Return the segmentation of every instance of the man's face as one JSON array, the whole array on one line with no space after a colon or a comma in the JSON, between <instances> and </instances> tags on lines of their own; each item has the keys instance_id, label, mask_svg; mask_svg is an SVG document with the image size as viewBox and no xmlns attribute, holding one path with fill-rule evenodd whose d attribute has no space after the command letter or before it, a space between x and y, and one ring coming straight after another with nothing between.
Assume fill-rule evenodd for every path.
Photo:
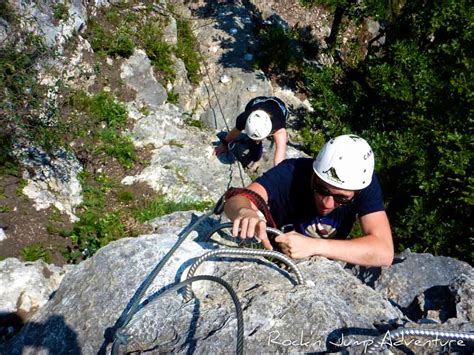
<instances>
[{"instance_id":1,"label":"man's face","mask_svg":"<svg viewBox=\"0 0 474 355\"><path fill-rule=\"evenodd\" d=\"M335 209L340 206L346 204L351 203L356 193L355 191L336 188L330 185L323 181L314 174L313 173L311 180L311 187L312 189L314 202L318 213L323 216L327 215Z\"/></svg>"}]
</instances>

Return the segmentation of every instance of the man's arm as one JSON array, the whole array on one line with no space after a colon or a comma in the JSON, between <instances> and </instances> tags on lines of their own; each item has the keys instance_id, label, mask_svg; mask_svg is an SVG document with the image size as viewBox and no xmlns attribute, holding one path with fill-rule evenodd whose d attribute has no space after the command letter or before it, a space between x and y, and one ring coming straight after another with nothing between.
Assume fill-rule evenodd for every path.
<instances>
[{"instance_id":1,"label":"man's arm","mask_svg":"<svg viewBox=\"0 0 474 355\"><path fill-rule=\"evenodd\" d=\"M233 221L232 235L235 237L239 236L243 239L257 237L262 241L263 246L267 249L273 249L268 239L266 231L266 221L257 215L258 208L250 201L241 195L238 195L231 198L225 203L224 210L225 213L228 218ZM268 200L268 195L264 187L258 183L251 183L247 188L257 193L267 202Z\"/></svg>"},{"instance_id":2,"label":"man's arm","mask_svg":"<svg viewBox=\"0 0 474 355\"><path fill-rule=\"evenodd\" d=\"M346 240L316 239L307 237L295 232L290 232L279 236L274 240L279 243L284 253L295 259L303 258L316 255L348 262L354 264L369 266L388 266L392 264L394 253L393 243L391 231L388 219L385 211L379 211L362 216L360 220L363 231L365 235L354 239Z\"/></svg>"},{"instance_id":3,"label":"man's arm","mask_svg":"<svg viewBox=\"0 0 474 355\"><path fill-rule=\"evenodd\" d=\"M281 128L274 132L274 135L273 135L276 147L275 148L275 152L273 162L273 166L277 165L286 158L287 137L287 133L285 128Z\"/></svg>"},{"instance_id":4,"label":"man's arm","mask_svg":"<svg viewBox=\"0 0 474 355\"><path fill-rule=\"evenodd\" d=\"M227 147L227 143L228 144L234 140L239 135L241 131L235 127L223 138L223 142L221 142L215 149L213 154L218 155L226 151Z\"/></svg>"}]
</instances>

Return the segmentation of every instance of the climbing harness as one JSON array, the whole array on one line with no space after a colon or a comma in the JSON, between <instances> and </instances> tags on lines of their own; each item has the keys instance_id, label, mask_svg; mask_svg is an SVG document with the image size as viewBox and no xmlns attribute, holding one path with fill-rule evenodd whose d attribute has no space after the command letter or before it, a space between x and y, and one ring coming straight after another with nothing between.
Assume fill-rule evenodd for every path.
<instances>
[{"instance_id":1,"label":"climbing harness","mask_svg":"<svg viewBox=\"0 0 474 355\"><path fill-rule=\"evenodd\" d=\"M199 217L177 241L173 246L154 268L132 298L130 307L122 313L118 320L113 328L113 341L111 353L114 355L118 354L119 346L128 344L130 338L126 331L127 326L140 308L140 303L145 293L165 264L193 230L207 218L213 214L221 214L226 200L226 196L234 196L238 194L234 189L233 192L224 194L218 201L213 209ZM303 284L304 282L302 275L293 261L285 255L275 251L252 250L230 249L222 249L220 252L208 253L204 255L196 261L196 265L193 271L186 280L174 285L154 298L153 302L172 291L178 290L197 281L206 280L219 283L226 289L231 296L234 303L237 315L237 354L243 354L243 347L244 343L243 334L243 326L242 309L239 300L230 285L220 278L207 275L193 276L195 270L199 264L213 256L223 254L229 255L262 256L271 256L286 263L297 276L298 284ZM231 227L233 223L225 223L210 231L208 238L218 230ZM187 288L186 293L185 300L189 301L193 297L191 288ZM282 232L274 228L267 227L267 233L281 234ZM238 192L250 194L247 189L236 189ZM256 203L260 205L262 201Z\"/></svg>"}]
</instances>

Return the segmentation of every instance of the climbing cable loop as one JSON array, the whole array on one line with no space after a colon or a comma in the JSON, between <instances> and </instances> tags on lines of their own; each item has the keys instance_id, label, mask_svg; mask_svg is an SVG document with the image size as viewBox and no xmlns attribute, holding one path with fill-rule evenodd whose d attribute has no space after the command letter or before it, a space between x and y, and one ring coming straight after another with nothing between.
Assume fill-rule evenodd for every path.
<instances>
[{"instance_id":1,"label":"climbing cable loop","mask_svg":"<svg viewBox=\"0 0 474 355\"><path fill-rule=\"evenodd\" d=\"M185 240L193 229L211 215L223 204L223 198L221 198L214 209L202 215L178 240L163 258L155 267L145 280L133 297L129 309L124 311L118 320L115 326L115 329L124 329L128 324L134 315L139 310L140 301L160 271L173 254ZM115 348L115 344L118 344L118 337L120 337L120 332L115 331L114 336L114 344L112 348L113 350ZM117 354L117 352L112 352L112 354ZM116 351L118 351L117 347Z\"/></svg>"},{"instance_id":2,"label":"climbing cable loop","mask_svg":"<svg viewBox=\"0 0 474 355\"><path fill-rule=\"evenodd\" d=\"M455 331L446 331L431 329L422 329L406 328L403 328L388 332L376 338L373 343L367 349L367 354L377 354L383 351L386 345L391 343L393 338L399 338L405 336L416 336L429 337L439 339L445 339L459 341L474 341L474 333L461 332Z\"/></svg>"},{"instance_id":3,"label":"climbing cable loop","mask_svg":"<svg viewBox=\"0 0 474 355\"><path fill-rule=\"evenodd\" d=\"M189 227L147 277L143 283L132 298L130 306L122 314L116 323L113 337L112 354L117 355L120 346L128 343L129 337L125 329L140 308L140 302L148 289L165 264L193 230L207 218L213 214L222 214L226 196L224 194L218 201L214 208L201 216ZM221 279L213 276L204 275L189 278L186 280L171 287L158 296L155 300L160 297L173 290L181 288L195 281L202 280L208 280L220 283L228 290L236 306L238 321L238 330L237 353L242 354L243 350L243 327L242 312L240 304L235 293L227 283ZM233 223L224 223L211 231L210 235L221 229L230 227ZM299 283L303 283L303 278L294 264L289 266L296 272ZM281 234L282 232L274 228L267 227L267 231L277 234Z\"/></svg>"},{"instance_id":4,"label":"climbing cable loop","mask_svg":"<svg viewBox=\"0 0 474 355\"><path fill-rule=\"evenodd\" d=\"M229 256L272 257L286 263L295 274L299 285L304 285L304 279L300 271L294 262L290 258L283 254L275 251L249 249L232 248L228 249L222 249L214 250L204 254L195 261L188 272L187 278L193 278L198 267L205 261L215 256ZM194 297L191 285L187 285L184 290L184 302L189 302Z\"/></svg>"},{"instance_id":5,"label":"climbing cable loop","mask_svg":"<svg viewBox=\"0 0 474 355\"><path fill-rule=\"evenodd\" d=\"M172 286L153 299L153 300L150 304L169 293L180 289L197 281L201 281L205 280L218 283L223 286L230 295L234 304L237 318L237 339L236 354L243 355L244 337L243 329L244 325L243 320L243 313L241 305L237 295L230 285L225 281L219 277L208 275L199 275L187 279ZM113 343L111 354L118 354L119 346L128 344L131 339L128 335L123 327L116 330L114 345Z\"/></svg>"}]
</instances>

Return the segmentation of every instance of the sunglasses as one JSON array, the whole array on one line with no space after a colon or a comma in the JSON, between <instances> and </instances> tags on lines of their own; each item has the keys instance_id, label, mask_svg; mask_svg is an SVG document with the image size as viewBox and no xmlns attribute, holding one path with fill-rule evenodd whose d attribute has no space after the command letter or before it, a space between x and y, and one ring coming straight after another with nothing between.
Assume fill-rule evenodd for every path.
<instances>
[{"instance_id":1,"label":"sunglasses","mask_svg":"<svg viewBox=\"0 0 474 355\"><path fill-rule=\"evenodd\" d=\"M357 191L355 192L353 197L349 197L339 194L335 194L330 191L324 186L320 183L314 181L314 179L313 178L312 185L313 192L325 197L330 196L332 197L337 204L341 205L345 205L351 203L356 195L357 195Z\"/></svg>"}]
</instances>

